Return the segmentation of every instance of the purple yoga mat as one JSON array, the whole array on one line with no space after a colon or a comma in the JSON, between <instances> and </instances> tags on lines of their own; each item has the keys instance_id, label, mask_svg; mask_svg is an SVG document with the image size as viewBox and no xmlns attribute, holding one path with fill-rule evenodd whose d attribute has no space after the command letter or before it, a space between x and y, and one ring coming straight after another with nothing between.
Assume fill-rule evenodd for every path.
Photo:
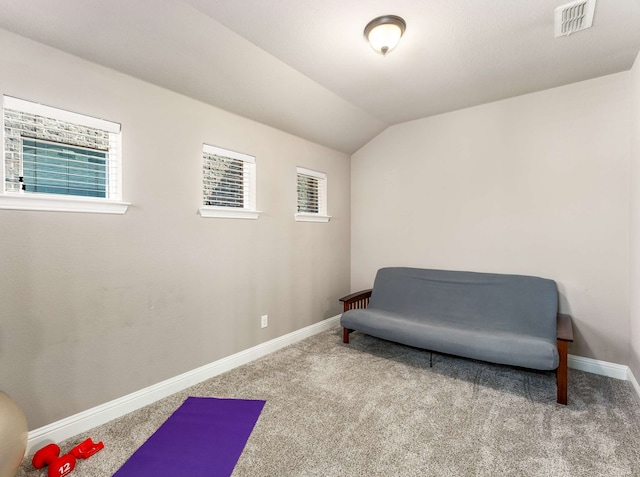
<instances>
[{"instance_id":1,"label":"purple yoga mat","mask_svg":"<svg viewBox=\"0 0 640 477\"><path fill-rule=\"evenodd\" d=\"M263 400L247 400L189 397L131 457L114 475L114 477L207 477L230 476L240 456L265 404Z\"/></svg>"}]
</instances>

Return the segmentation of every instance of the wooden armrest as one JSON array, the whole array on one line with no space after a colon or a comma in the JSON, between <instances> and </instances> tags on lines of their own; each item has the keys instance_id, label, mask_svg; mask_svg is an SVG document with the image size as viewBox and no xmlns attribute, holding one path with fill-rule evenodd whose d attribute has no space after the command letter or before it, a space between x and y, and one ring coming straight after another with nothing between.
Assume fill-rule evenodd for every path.
<instances>
[{"instance_id":1,"label":"wooden armrest","mask_svg":"<svg viewBox=\"0 0 640 477\"><path fill-rule=\"evenodd\" d=\"M557 339L565 341L574 342L573 333L572 320L570 315L566 314L557 314Z\"/></svg>"},{"instance_id":2,"label":"wooden armrest","mask_svg":"<svg viewBox=\"0 0 640 477\"><path fill-rule=\"evenodd\" d=\"M348 295L339 299L344 304L343 308L345 312L352 309L358 309L367 308L372 292L372 289L367 289Z\"/></svg>"},{"instance_id":3,"label":"wooden armrest","mask_svg":"<svg viewBox=\"0 0 640 477\"><path fill-rule=\"evenodd\" d=\"M341 302L347 303L371 297L372 289L367 289L365 290L359 291L346 296L339 299Z\"/></svg>"}]
</instances>

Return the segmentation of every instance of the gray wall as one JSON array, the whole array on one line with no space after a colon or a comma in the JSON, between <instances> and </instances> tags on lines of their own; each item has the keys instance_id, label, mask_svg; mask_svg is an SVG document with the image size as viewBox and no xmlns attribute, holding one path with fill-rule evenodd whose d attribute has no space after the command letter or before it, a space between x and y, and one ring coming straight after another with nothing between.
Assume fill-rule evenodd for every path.
<instances>
[{"instance_id":1,"label":"gray wall","mask_svg":"<svg viewBox=\"0 0 640 477\"><path fill-rule=\"evenodd\" d=\"M123 131L124 200L133 203L125 216L0 210L0 389L11 395L24 409L32 430L340 313L338 298L349 291L350 233L350 157L0 30L0 93L119 122ZM259 220L202 219L196 212L201 200L202 142L257 156L257 207L264 212ZM330 223L324 224L294 222L297 165L327 172ZM269 314L269 328L260 329L261 314Z\"/></svg>"},{"instance_id":2,"label":"gray wall","mask_svg":"<svg viewBox=\"0 0 640 477\"><path fill-rule=\"evenodd\" d=\"M632 290L640 284L640 178L640 70L637 60L633 71L391 127L354 155L350 171L347 156L0 30L0 92L119 122L123 125L124 199L133 203L126 216L8 211L0 211L0 389L18 400L34 429L337 314L339 295L370 285L377 268L388 264L535 274L558 281L563 310L575 315L577 339L571 353L624 364L630 362L636 377L640 372L640 294L632 291L629 327L629 258ZM259 209L265 211L258 221L199 218L202 141L257 156ZM330 224L295 223L295 167L299 165L328 173ZM259 316L270 315L270 327L260 330ZM629 255L630 213L632 240Z\"/></svg>"},{"instance_id":3,"label":"gray wall","mask_svg":"<svg viewBox=\"0 0 640 477\"><path fill-rule=\"evenodd\" d=\"M569 349L574 354L627 365L629 357L629 240L630 74L626 72L390 127L352 156L352 290L370 287L378 267L396 265L536 275L556 280L561 294L561 309L575 318L576 343Z\"/></svg>"},{"instance_id":4,"label":"gray wall","mask_svg":"<svg viewBox=\"0 0 640 477\"><path fill-rule=\"evenodd\" d=\"M631 142L631 221L631 262L631 302L630 325L630 360L629 364L636 380L640 379L640 52L630 73L633 92L631 97L632 117Z\"/></svg>"}]
</instances>

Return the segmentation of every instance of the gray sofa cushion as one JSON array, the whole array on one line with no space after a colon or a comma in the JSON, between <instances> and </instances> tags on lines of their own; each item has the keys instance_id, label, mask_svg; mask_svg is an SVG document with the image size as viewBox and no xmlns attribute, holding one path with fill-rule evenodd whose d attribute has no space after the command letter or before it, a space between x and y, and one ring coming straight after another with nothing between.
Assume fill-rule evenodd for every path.
<instances>
[{"instance_id":1,"label":"gray sofa cushion","mask_svg":"<svg viewBox=\"0 0 640 477\"><path fill-rule=\"evenodd\" d=\"M349 311L343 315L342 326L360 331L369 335L407 345L443 353L500 364L504 364L542 370L552 370L557 368L559 359L555 341L507 331L489 331L480 327L473 328L450 325L437 320L433 321L410 319L402 315L370 309L358 309Z\"/></svg>"},{"instance_id":2,"label":"gray sofa cushion","mask_svg":"<svg viewBox=\"0 0 640 477\"><path fill-rule=\"evenodd\" d=\"M380 269L377 274L368 308L348 311L342 315L342 326L388 340L435 351L491 362L544 370L555 369L558 365L556 326L558 298L555 281L536 277L395 267Z\"/></svg>"}]
</instances>

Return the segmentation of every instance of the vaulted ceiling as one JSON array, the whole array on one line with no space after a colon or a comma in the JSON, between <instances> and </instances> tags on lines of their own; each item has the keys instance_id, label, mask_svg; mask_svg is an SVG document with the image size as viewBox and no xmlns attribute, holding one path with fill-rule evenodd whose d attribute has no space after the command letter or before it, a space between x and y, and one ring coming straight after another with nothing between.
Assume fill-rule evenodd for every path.
<instances>
[{"instance_id":1,"label":"vaulted ceiling","mask_svg":"<svg viewBox=\"0 0 640 477\"><path fill-rule=\"evenodd\" d=\"M640 0L597 0L593 27L566 37L554 38L554 8L569 1L549 0L397 0L393 2L348 0L2 0L0 7L0 27L70 53L340 151L352 153L389 125L623 71L630 68L640 48ZM404 17L408 28L398 48L385 57L375 53L363 38L363 28L373 17L390 13Z\"/></svg>"}]
</instances>

